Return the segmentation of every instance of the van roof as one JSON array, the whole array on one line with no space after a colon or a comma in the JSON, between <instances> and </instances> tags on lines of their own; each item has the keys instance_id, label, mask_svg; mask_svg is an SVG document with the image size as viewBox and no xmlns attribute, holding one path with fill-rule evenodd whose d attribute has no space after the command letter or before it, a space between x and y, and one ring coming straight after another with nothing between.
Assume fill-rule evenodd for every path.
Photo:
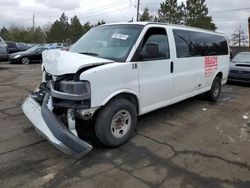
<instances>
[{"instance_id":1,"label":"van roof","mask_svg":"<svg viewBox=\"0 0 250 188\"><path fill-rule=\"evenodd\" d=\"M204 29L193 27L188 26L184 25L171 24L167 23L159 22L143 22L139 21L137 22L125 22L111 23L103 24L106 25L123 25L124 24L129 25L127 24L132 25L142 25L144 26L153 24L156 25L165 25L177 28L181 28L188 29L192 30L201 31L217 34L224 35L225 37L225 34L223 33L213 31L205 29Z\"/></svg>"}]
</instances>

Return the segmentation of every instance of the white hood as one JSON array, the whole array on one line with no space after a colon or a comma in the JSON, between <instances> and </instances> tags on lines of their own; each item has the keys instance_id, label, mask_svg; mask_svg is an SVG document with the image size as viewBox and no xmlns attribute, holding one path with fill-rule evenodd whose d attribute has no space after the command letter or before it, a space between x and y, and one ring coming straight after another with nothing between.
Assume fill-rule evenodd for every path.
<instances>
[{"instance_id":1,"label":"white hood","mask_svg":"<svg viewBox=\"0 0 250 188\"><path fill-rule=\"evenodd\" d=\"M42 57L43 61L43 65L47 73L57 76L67 74L71 74L75 73L80 69L84 67L109 63L113 62L113 61L101 58L85 55L70 52L58 50L47 50L43 52Z\"/></svg>"}]
</instances>

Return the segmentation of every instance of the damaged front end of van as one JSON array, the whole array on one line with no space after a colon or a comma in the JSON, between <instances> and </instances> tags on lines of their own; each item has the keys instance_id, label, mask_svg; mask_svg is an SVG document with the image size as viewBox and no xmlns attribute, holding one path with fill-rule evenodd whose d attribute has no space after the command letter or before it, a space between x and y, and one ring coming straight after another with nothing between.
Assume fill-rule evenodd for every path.
<instances>
[{"instance_id":1,"label":"damaged front end of van","mask_svg":"<svg viewBox=\"0 0 250 188\"><path fill-rule=\"evenodd\" d=\"M22 105L22 109L24 113L32 123L37 131L49 141L57 148L67 154L72 155L78 158L89 152L92 148L90 144L84 141L79 138L76 129L76 118L87 120L92 118L92 116L97 109L98 108L91 108L91 90L90 83L84 80L80 80L80 74L87 69L105 64L110 63L110 60L74 53L57 50L43 52L43 63L42 67L43 71L43 80L39 87L29 95Z\"/></svg>"}]
</instances>

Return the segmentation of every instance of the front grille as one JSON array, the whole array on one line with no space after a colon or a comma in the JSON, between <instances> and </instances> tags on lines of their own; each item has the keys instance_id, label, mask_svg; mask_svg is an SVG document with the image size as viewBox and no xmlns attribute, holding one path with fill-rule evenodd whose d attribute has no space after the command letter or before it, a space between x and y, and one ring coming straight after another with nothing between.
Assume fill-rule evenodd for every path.
<instances>
[{"instance_id":1,"label":"front grille","mask_svg":"<svg viewBox=\"0 0 250 188\"><path fill-rule=\"evenodd\" d=\"M238 64L234 66L243 67L250 67L250 63L249 65L247 64Z\"/></svg>"}]
</instances>

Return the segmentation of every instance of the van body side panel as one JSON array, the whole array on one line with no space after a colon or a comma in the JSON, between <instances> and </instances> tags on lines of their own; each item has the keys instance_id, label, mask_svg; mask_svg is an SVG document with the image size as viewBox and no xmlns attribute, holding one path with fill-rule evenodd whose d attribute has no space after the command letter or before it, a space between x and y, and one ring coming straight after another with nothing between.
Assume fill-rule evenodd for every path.
<instances>
[{"instance_id":1,"label":"van body side panel","mask_svg":"<svg viewBox=\"0 0 250 188\"><path fill-rule=\"evenodd\" d=\"M180 58L182 59L175 58L174 61L174 97L178 97L186 94L189 93L193 92L197 89L198 85L198 76L200 72L201 72L203 68L203 64L200 63L202 58Z\"/></svg>"},{"instance_id":2,"label":"van body side panel","mask_svg":"<svg viewBox=\"0 0 250 188\"><path fill-rule=\"evenodd\" d=\"M120 93L129 93L135 95L140 102L139 95L138 72L137 74L138 69L133 68L133 64L128 62L126 63L113 63L104 65L90 69L84 72L80 76L80 80L87 80L90 82L91 90L91 107L93 108L102 106L106 104L111 98Z\"/></svg>"},{"instance_id":3,"label":"van body side panel","mask_svg":"<svg viewBox=\"0 0 250 188\"><path fill-rule=\"evenodd\" d=\"M175 49L174 58L174 96L173 101L176 101L175 98L179 101L179 99L184 99L193 96L193 92L196 95L210 90L214 79L216 75L221 71L223 75L222 80L223 85L226 82L229 70L229 53L224 55L210 55L206 56L200 55L195 55L187 57L178 57L177 53L177 49L178 41L174 40L173 45ZM186 32L192 32L194 33L208 35L218 37L224 37L223 35L217 34L212 34L208 31L205 32L198 29L189 29L183 28L181 29L177 27L172 27L172 38L175 39L174 30ZM180 38L188 44L192 44L192 42L189 33L185 37L184 33ZM188 51L184 51L183 54Z\"/></svg>"},{"instance_id":4,"label":"van body side panel","mask_svg":"<svg viewBox=\"0 0 250 188\"><path fill-rule=\"evenodd\" d=\"M229 71L229 64L230 58L229 60L229 55L225 55L221 56L214 56L217 57L217 64L218 64L217 68L213 71L211 75L207 75L206 72L207 71L205 67L206 66L205 63L206 60L204 58L204 68L203 72L200 72L200 78L202 78L203 86L201 89L204 87L209 87L211 88L213 81L217 74L220 72L222 73L222 84L224 84L226 83Z\"/></svg>"}]
</instances>

